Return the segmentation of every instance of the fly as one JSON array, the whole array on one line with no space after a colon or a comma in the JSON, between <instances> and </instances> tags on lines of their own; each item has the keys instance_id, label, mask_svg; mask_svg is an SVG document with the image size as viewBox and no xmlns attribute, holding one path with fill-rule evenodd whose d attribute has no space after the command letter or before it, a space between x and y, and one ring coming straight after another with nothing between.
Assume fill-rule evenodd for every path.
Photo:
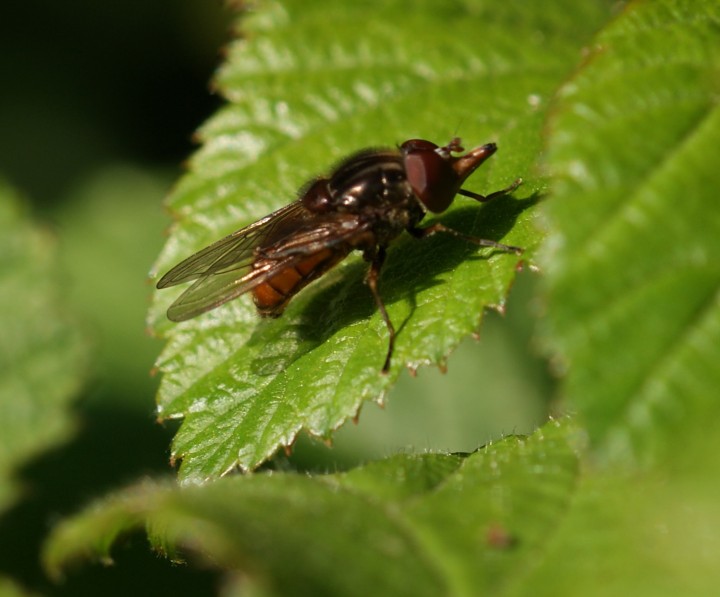
<instances>
[{"instance_id":1,"label":"fly","mask_svg":"<svg viewBox=\"0 0 720 597\"><path fill-rule=\"evenodd\" d=\"M167 316L172 321L185 321L250 291L260 316L279 317L294 295L341 261L353 250L359 250L370 265L366 280L389 334L388 348L382 372L387 373L390 367L396 333L377 287L388 245L405 230L419 240L437 233L446 233L478 245L521 254L521 248L464 234L440 223L418 227L427 212L440 213L448 209L457 193L483 203L511 192L523 182L519 178L506 188L485 196L461 188L466 179L498 149L494 143L482 145L462 155L454 155L465 151L459 138L441 147L427 140L415 139L406 141L397 149L366 149L346 158L328 176L315 178L301 189L298 199L254 223L231 234L189 257L171 269L157 283L158 289L195 281L168 309Z\"/></svg>"}]
</instances>

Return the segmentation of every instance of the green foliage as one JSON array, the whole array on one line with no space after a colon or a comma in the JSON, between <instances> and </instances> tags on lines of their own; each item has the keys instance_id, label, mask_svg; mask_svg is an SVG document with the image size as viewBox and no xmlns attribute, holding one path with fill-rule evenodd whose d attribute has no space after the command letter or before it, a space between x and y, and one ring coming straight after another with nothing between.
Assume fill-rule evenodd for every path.
<instances>
[{"instance_id":1,"label":"green foliage","mask_svg":"<svg viewBox=\"0 0 720 597\"><path fill-rule=\"evenodd\" d=\"M232 45L217 83L232 102L202 129L204 145L168 203L180 218L155 268L161 273L195 250L290 201L305 180L361 146L391 145L413 137L446 140L459 130L470 145L497 139L501 152L468 183L471 188L486 192L504 187L521 174L526 183L509 198L483 207L460 200L441 220L467 232L524 247L529 261L539 240L532 211L544 185L536 169L545 112L553 93L604 13L599 5L587 2L570 20L562 12L512 3L486 10L481 3L418 3L409 18L403 2L376 2L359 35L358 24L369 6L338 5L329 16L327 3L267 3L241 25L248 38ZM254 469L282 446L291 445L301 429L324 439L356 413L365 400L381 401L404 365L441 364L462 339L477 330L484 307L503 305L518 262L517 256L478 250L454 239L438 238L422 243L406 238L391 249L380 289L399 332L391 374L379 374L387 346L387 330L362 280L368 266L355 257L293 301L281 319L260 322L248 297L172 328L163 313L177 293L158 292L149 322L170 340L157 365L163 376L158 401L160 417L184 419L173 445L173 457L181 459L180 478L195 481L216 477L234 468Z\"/></svg>"},{"instance_id":2,"label":"green foliage","mask_svg":"<svg viewBox=\"0 0 720 597\"><path fill-rule=\"evenodd\" d=\"M45 543L42 563L56 579L84 560L123 561L114 547L124 537L145 531L153 549L175 562L224 572L223 595L361 594L396 595L710 595L717 591L720 548L717 391L720 356L720 221L713 197L719 184L720 8L711 0L632 1L613 14L609 2L415 2L318 3L297 1L263 2L239 21L242 37L231 44L217 84L229 101L201 130L203 144L167 202L177 220L153 270L157 275L204 245L292 200L302 182L360 146L392 144L414 136L443 140L460 133L469 145L496 139L501 151L472 178L468 187L481 193L502 187L519 175L527 182L511 197L481 207L461 199L440 219L465 231L523 246L529 263L539 265L544 285L536 296L543 345L560 379L560 407L572 413L527 434L507 436L484 446L481 431L470 453L401 453L341 472L301 473L296 461L271 456L304 429L326 440L367 401L383 400L405 365L444 364L450 352L477 329L486 306L504 307L517 262L512 256L475 250L451 239L401 240L392 248L380 288L400 332L391 375L378 374L388 338L363 281L366 266L355 257L297 297L279 320L260 321L244 297L193 321L172 325L163 314L177 293L154 293L148 323L168 342L157 364L163 376L157 402L160 417L183 419L171 451L181 462L180 483L150 479L115 492L58 525ZM1 356L10 359L0 404L0 481L5 481L29 455L67 435L67 399L77 388L83 348L75 328L57 305L51 246L10 200L2 203ZM142 193L143 184L125 186L121 176L97 212L81 202L65 223L77 244L67 243L64 259L78 269L77 302L108 338L122 338L113 351L94 355L109 369L139 345L128 334L137 318L107 309L115 293L93 286L116 251L110 234L92 235L110 219L126 232L132 222L113 210L124 194ZM112 272L128 282L139 252L122 255ZM472 387L473 394L502 404L514 398ZM120 383L139 374L127 361L112 378ZM263 470L217 478L236 466L250 470L265 462ZM137 238L152 242L147 211ZM14 498L15 490L1 489L0 506ZM20 590L0 577L0 592ZM518 368L518 376L536 379L530 368Z\"/></svg>"},{"instance_id":3,"label":"green foliage","mask_svg":"<svg viewBox=\"0 0 720 597\"><path fill-rule=\"evenodd\" d=\"M660 463L674 454L677 443L691 441L701 427L719 419L720 303L717 296L720 279L720 220L717 207L717 167L712 157L720 143L720 112L717 103L720 86L720 7L715 3L665 2L631 5L624 15L599 35L585 67L560 90L550 128L548 162L553 174L553 200L547 204L553 230L543 262L548 289L548 338L563 363L566 399L579 409L593 442L617 458Z\"/></svg>"},{"instance_id":4,"label":"green foliage","mask_svg":"<svg viewBox=\"0 0 720 597\"><path fill-rule=\"evenodd\" d=\"M475 595L507 585L517 569L527 566L563 516L577 476L577 459L568 442L573 432L571 425L552 422L530 438L509 438L469 455L399 455L346 473L311 477L295 474L261 474L228 477L202 487L139 486L100 504L69 524L59 527L45 554L46 564L55 574L60 564L85 556L90 546L107 556L107 539L145 523L154 546L177 557L176 545L191 545L199 552L212 554L213 562L232 570L242 569L266 584L270 595L365 595L370 587L380 595Z\"/></svg>"},{"instance_id":5,"label":"green foliage","mask_svg":"<svg viewBox=\"0 0 720 597\"><path fill-rule=\"evenodd\" d=\"M30 223L19 199L6 183L0 181L0 331L0 470L0 512L11 503L17 491L11 479L13 469L34 455L66 439L72 431L73 424L68 414L68 404L84 378L85 344L60 302L55 240L49 232L35 227Z\"/></svg>"},{"instance_id":6,"label":"green foliage","mask_svg":"<svg viewBox=\"0 0 720 597\"><path fill-rule=\"evenodd\" d=\"M75 189L57 217L62 236L60 247L60 260L64 274L70 281L68 299L82 315L85 323L92 331L95 345L93 367L112 390L110 398L121 407L146 413L148 394L155 390L154 384L149 384L148 370L161 347L160 342L149 337L141 317L147 308L148 287L144 280L149 264L147 256L161 247L163 230L166 224L158 199L164 195L172 179L126 166L114 166L99 170Z\"/></svg>"}]
</instances>

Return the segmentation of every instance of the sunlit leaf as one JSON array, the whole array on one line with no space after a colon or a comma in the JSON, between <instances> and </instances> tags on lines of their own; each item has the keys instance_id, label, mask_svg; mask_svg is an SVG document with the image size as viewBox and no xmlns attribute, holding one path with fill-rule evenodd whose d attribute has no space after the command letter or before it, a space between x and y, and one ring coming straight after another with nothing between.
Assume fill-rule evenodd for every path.
<instances>
[{"instance_id":1,"label":"sunlit leaf","mask_svg":"<svg viewBox=\"0 0 720 597\"><path fill-rule=\"evenodd\" d=\"M502 188L521 175L526 183L510 197L482 207L462 198L441 220L469 233L521 246L530 262L539 240L532 209L545 188L536 168L544 118L551 95L580 58L581 48L608 15L606 2L558 2L550 6L523 2L415 2L410 12L405 2L265 2L241 23L243 38L231 45L217 84L230 101L201 131L203 145L168 203L179 219L155 267L160 274L199 248L289 202L303 182L360 147L390 145L415 137L444 141L459 133L470 147L494 139L500 152L473 176L467 187L482 193ZM168 323L163 313L178 292L157 292L150 316L151 326L170 340L157 365L164 375L158 399L160 418L185 418L173 446L173 456L182 460L181 477L194 480L212 478L236 466L249 470L265 460L280 446L291 444L301 428L324 438L356 412L364 400L380 400L405 365L441 363L460 341L478 328L484 307L502 306L518 261L516 256L477 249L455 239L437 238L421 243L404 238L391 249L380 288L399 333L391 375L379 375L387 344L387 331L362 280L368 267L356 256L297 297L279 320L259 321L247 296L180 326Z\"/></svg>"}]
</instances>

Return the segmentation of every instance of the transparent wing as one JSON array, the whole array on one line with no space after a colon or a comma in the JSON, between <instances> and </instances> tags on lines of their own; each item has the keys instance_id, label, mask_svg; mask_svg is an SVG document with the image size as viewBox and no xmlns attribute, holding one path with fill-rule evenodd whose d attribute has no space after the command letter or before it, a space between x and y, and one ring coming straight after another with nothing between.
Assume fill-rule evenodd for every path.
<instances>
[{"instance_id":1,"label":"transparent wing","mask_svg":"<svg viewBox=\"0 0 720 597\"><path fill-rule=\"evenodd\" d=\"M163 279L180 270L177 276L183 280L198 279L168 308L168 318L174 321L183 321L210 310L251 290L265 281L298 264L317 252L329 249L342 252L344 257L352 248L353 240L367 231L370 225L361 221L356 215L332 213L322 215L312 214L312 219L275 212L283 221L276 222L272 220L274 214L208 247L172 269ZM165 286L179 283L174 276ZM187 262L193 262L190 267L181 270Z\"/></svg>"},{"instance_id":2,"label":"transparent wing","mask_svg":"<svg viewBox=\"0 0 720 597\"><path fill-rule=\"evenodd\" d=\"M184 321L221 305L247 292L267 279L273 271L278 272L290 267L299 260L299 256L289 256L281 260L270 262L263 268L253 269L248 267L216 273L208 274L199 279L174 301L167 311L168 318L173 321Z\"/></svg>"},{"instance_id":3,"label":"transparent wing","mask_svg":"<svg viewBox=\"0 0 720 597\"><path fill-rule=\"evenodd\" d=\"M204 276L230 271L238 272L251 266L254 259L254 249L264 244L271 244L278 236L282 236L282 231L294 227L302 227L304 222L312 216L298 200L285 206L256 222L225 237L194 254L173 267L157 282L157 288L161 289L197 279Z\"/></svg>"}]
</instances>

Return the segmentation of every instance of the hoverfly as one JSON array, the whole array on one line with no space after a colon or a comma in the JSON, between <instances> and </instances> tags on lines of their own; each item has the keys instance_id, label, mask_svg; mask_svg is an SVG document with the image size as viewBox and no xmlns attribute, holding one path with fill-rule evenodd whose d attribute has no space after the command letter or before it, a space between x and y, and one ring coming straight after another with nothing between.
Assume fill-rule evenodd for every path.
<instances>
[{"instance_id":1,"label":"hoverfly","mask_svg":"<svg viewBox=\"0 0 720 597\"><path fill-rule=\"evenodd\" d=\"M462 155L453 155L464 151L459 138L454 138L444 147L422 139L407 140L397 149L366 149L346 158L327 176L313 179L300 190L298 199L254 223L231 234L189 257L171 269L157 283L158 289L196 280L168 309L167 316L171 321L184 321L214 308L247 292L251 292L260 316L279 317L295 294L341 261L353 250L359 250L370 265L366 280L389 333L388 351L381 372L389 371L395 338L395 330L378 290L378 281L388 246L404 229L418 240L442 231L475 244L520 254L523 249L467 235L438 223L425 227L418 227L426 212L439 213L448 209L457 193L484 202L511 192L523 182L519 178L505 189L484 196L460 188L466 179L497 150L495 143L482 145Z\"/></svg>"}]
</instances>

